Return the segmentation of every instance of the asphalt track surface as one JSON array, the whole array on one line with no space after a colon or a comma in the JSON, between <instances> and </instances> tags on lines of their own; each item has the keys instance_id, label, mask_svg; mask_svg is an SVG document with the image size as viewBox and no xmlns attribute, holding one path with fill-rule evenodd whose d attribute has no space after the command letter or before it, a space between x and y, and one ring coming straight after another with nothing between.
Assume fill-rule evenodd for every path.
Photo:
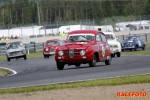
<instances>
[{"instance_id":1,"label":"asphalt track surface","mask_svg":"<svg viewBox=\"0 0 150 100\"><path fill-rule=\"evenodd\" d=\"M0 89L12 88L19 87L33 86L42 85L52 84L61 83L71 82L78 81L82 81L92 79L107 78L114 77L118 77L131 75L144 74L150 73L150 56L145 56L141 55L135 56L129 56L123 55L119 58L116 57L112 59L112 64L110 65L105 65L105 63L103 62L99 62L96 67L89 67L88 64L83 64L78 68L72 65L72 66L65 65L65 66L64 70L61 70L61 71L57 69L54 57L50 57L49 59L44 59L44 57L38 57L27 59L28 60L21 59L15 60L17 59L12 59L10 62L6 61L0 61L0 67L8 68L16 71L18 73L10 76L0 77Z\"/></svg>"}]
</instances>

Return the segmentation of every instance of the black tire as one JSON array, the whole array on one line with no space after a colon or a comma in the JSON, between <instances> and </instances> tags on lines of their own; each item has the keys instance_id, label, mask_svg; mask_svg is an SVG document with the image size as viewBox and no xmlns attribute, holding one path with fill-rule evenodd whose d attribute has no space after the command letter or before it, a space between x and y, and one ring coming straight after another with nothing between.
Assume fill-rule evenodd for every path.
<instances>
[{"instance_id":1,"label":"black tire","mask_svg":"<svg viewBox=\"0 0 150 100\"><path fill-rule=\"evenodd\" d=\"M106 66L107 65L110 65L112 60L112 59L111 55L108 60L105 61Z\"/></svg>"},{"instance_id":2,"label":"black tire","mask_svg":"<svg viewBox=\"0 0 150 100\"><path fill-rule=\"evenodd\" d=\"M7 61L10 61L10 58L7 57Z\"/></svg>"},{"instance_id":3,"label":"black tire","mask_svg":"<svg viewBox=\"0 0 150 100\"><path fill-rule=\"evenodd\" d=\"M129 50L132 51L132 49Z\"/></svg>"},{"instance_id":4,"label":"black tire","mask_svg":"<svg viewBox=\"0 0 150 100\"><path fill-rule=\"evenodd\" d=\"M117 52L117 57L120 57L121 55L121 53L119 52Z\"/></svg>"},{"instance_id":5,"label":"black tire","mask_svg":"<svg viewBox=\"0 0 150 100\"><path fill-rule=\"evenodd\" d=\"M46 55L44 55L45 60L46 59Z\"/></svg>"},{"instance_id":6,"label":"black tire","mask_svg":"<svg viewBox=\"0 0 150 100\"><path fill-rule=\"evenodd\" d=\"M49 55L47 55L47 58L49 58Z\"/></svg>"},{"instance_id":7,"label":"black tire","mask_svg":"<svg viewBox=\"0 0 150 100\"><path fill-rule=\"evenodd\" d=\"M142 50L145 50L145 46L144 47L143 45Z\"/></svg>"},{"instance_id":8,"label":"black tire","mask_svg":"<svg viewBox=\"0 0 150 100\"><path fill-rule=\"evenodd\" d=\"M90 68L91 67L95 67L96 65L96 58L95 54L93 58L89 63Z\"/></svg>"},{"instance_id":9,"label":"black tire","mask_svg":"<svg viewBox=\"0 0 150 100\"><path fill-rule=\"evenodd\" d=\"M58 70L63 70L64 68L64 63L60 62L56 62Z\"/></svg>"},{"instance_id":10,"label":"black tire","mask_svg":"<svg viewBox=\"0 0 150 100\"><path fill-rule=\"evenodd\" d=\"M77 68L80 67L81 64L75 64L75 65Z\"/></svg>"},{"instance_id":11,"label":"black tire","mask_svg":"<svg viewBox=\"0 0 150 100\"><path fill-rule=\"evenodd\" d=\"M124 49L122 49L122 52L124 52Z\"/></svg>"},{"instance_id":12,"label":"black tire","mask_svg":"<svg viewBox=\"0 0 150 100\"><path fill-rule=\"evenodd\" d=\"M137 51L137 48L139 47L135 46L134 51Z\"/></svg>"},{"instance_id":13,"label":"black tire","mask_svg":"<svg viewBox=\"0 0 150 100\"><path fill-rule=\"evenodd\" d=\"M26 54L24 57L24 60L28 59L27 58Z\"/></svg>"}]
</instances>

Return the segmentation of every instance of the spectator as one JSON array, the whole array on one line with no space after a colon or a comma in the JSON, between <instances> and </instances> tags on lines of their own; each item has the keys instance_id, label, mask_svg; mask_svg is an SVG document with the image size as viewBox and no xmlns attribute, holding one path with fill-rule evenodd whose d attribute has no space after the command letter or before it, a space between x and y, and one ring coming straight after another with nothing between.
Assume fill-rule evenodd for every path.
<instances>
[{"instance_id":1,"label":"spectator","mask_svg":"<svg viewBox=\"0 0 150 100\"><path fill-rule=\"evenodd\" d=\"M98 28L99 31L101 31L101 28Z\"/></svg>"}]
</instances>

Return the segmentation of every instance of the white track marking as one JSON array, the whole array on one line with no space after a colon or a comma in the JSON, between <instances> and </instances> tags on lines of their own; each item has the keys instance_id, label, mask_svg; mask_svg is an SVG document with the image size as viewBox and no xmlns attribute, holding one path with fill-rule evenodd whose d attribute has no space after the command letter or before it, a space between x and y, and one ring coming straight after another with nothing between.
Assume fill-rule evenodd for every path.
<instances>
[{"instance_id":1,"label":"white track marking","mask_svg":"<svg viewBox=\"0 0 150 100\"><path fill-rule=\"evenodd\" d=\"M8 70L12 72L14 74L9 75L11 76L16 74L18 73L14 70L8 68L0 67L0 68Z\"/></svg>"}]
</instances>

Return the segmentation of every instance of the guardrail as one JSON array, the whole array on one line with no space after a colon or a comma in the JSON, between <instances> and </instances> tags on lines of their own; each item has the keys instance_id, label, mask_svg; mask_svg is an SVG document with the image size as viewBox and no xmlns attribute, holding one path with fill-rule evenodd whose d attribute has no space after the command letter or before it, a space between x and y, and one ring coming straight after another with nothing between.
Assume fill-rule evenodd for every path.
<instances>
[{"instance_id":1,"label":"guardrail","mask_svg":"<svg viewBox=\"0 0 150 100\"><path fill-rule=\"evenodd\" d=\"M25 46L27 53L32 52L41 52L43 50L44 44L42 41L41 43L29 44L25 44ZM0 46L0 56L2 56L6 55L6 50L5 46Z\"/></svg>"},{"instance_id":2,"label":"guardrail","mask_svg":"<svg viewBox=\"0 0 150 100\"><path fill-rule=\"evenodd\" d=\"M29 44L25 44L25 47L27 51L27 53L34 52L41 52L42 51L44 46L44 42L39 42L41 43L36 43L32 44L28 43ZM146 42L150 42L150 34L137 34ZM0 56L2 56L6 55L5 50L6 52L6 49L4 45L2 46L0 46ZM128 35L116 35L116 37L117 37L119 42L121 42L126 39L124 38Z\"/></svg>"}]
</instances>

